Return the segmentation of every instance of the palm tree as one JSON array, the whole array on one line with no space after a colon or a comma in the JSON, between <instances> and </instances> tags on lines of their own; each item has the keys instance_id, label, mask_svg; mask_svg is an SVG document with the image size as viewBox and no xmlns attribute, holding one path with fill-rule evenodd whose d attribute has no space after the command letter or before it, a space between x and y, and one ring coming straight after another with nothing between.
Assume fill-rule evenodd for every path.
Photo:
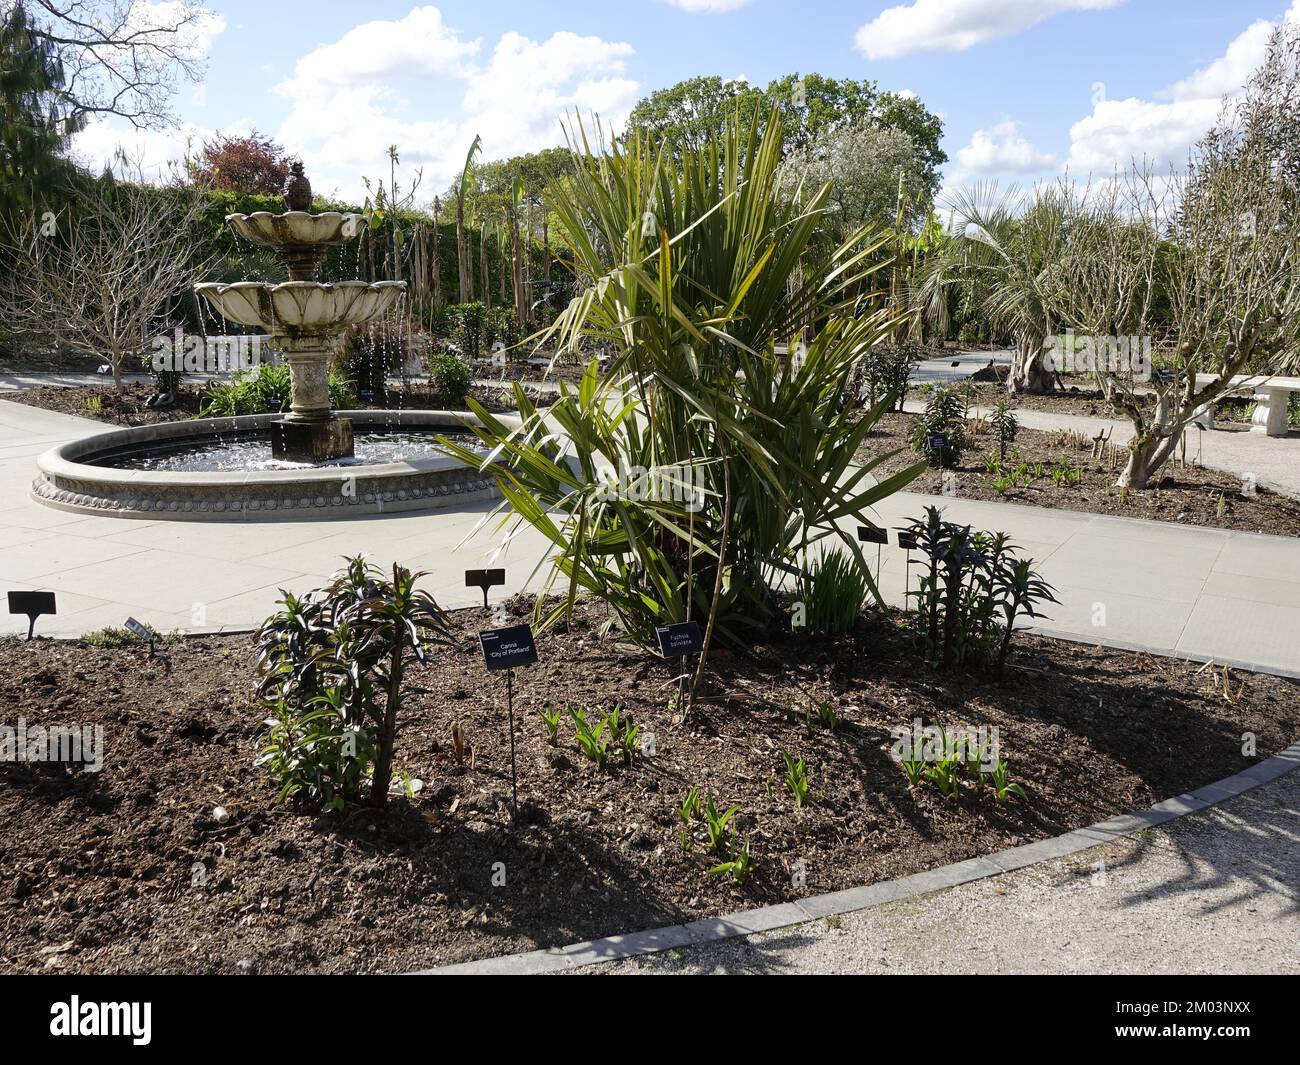
<instances>
[{"instance_id":1,"label":"palm tree","mask_svg":"<svg viewBox=\"0 0 1300 1065\"><path fill-rule=\"evenodd\" d=\"M461 177L456 189L456 227L459 280L459 300L462 304L471 302L473 281L472 272L471 250L465 228L465 202L469 192L473 169L473 163L481 148L481 136L476 135L467 154Z\"/></svg>"},{"instance_id":2,"label":"palm tree","mask_svg":"<svg viewBox=\"0 0 1300 1065\"><path fill-rule=\"evenodd\" d=\"M926 307L937 325L938 314L948 312L947 299L940 296L955 290L964 318L982 314L991 324L1014 337L1015 351L1007 386L1011 394L1052 392L1055 380L1045 356L1057 326L1046 294L1051 278L1051 267L1063 249L1063 216L1051 194L1039 194L1031 205L1017 189L1000 192L996 183L982 183L952 194L953 224L949 239L932 262L919 289L916 301Z\"/></svg>"}]
</instances>

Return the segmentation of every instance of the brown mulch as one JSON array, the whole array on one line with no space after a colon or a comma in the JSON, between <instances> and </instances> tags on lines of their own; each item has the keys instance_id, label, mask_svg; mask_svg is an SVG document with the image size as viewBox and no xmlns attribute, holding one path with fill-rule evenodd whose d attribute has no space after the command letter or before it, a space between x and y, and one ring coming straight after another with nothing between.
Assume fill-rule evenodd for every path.
<instances>
[{"instance_id":1,"label":"brown mulch","mask_svg":"<svg viewBox=\"0 0 1300 1065\"><path fill-rule=\"evenodd\" d=\"M663 662L597 637L604 611L589 606L568 633L539 639L540 663L517 674L515 711L521 814L511 819L504 678L486 675L473 634L495 623L475 609L452 615L464 646L412 671L402 715L397 765L425 784L413 799L395 798L382 818L370 810L324 816L303 805L279 803L266 773L254 766L260 710L252 704L249 637L195 638L176 643L153 661L144 646L105 650L74 642L0 640L0 697L5 723L101 725L106 739L103 770L94 774L51 765L0 763L0 904L5 930L0 969L9 972L399 972L684 921L904 875L1057 834L1219 779L1254 763L1242 754L1242 734L1254 733L1260 758L1295 741L1300 723L1297 685L1279 678L1233 673L1228 697L1220 677L1193 664L1033 637L1019 639L1005 678L926 669L893 615L865 615L853 639L788 639L716 659L705 700L686 724L671 716L671 671ZM1030 797L998 805L987 793L948 801L927 785L912 790L889 754L890 730L916 718L927 724L998 726L1002 753ZM549 703L605 708L616 700L655 738L655 755L600 771L577 750L567 721L553 749L536 710ZM681 846L675 808L691 785L742 808L737 822L759 865L743 887L707 872L717 858ZM783 781L782 750L806 758L813 787L809 806L796 810ZM844 720L835 731L804 715L824 699ZM471 753L458 765L449 738L457 720L467 732ZM511 620L523 620L529 604L508 603Z\"/></svg>"},{"instance_id":2,"label":"brown mulch","mask_svg":"<svg viewBox=\"0 0 1300 1065\"><path fill-rule=\"evenodd\" d=\"M1021 428L1009 450L1005 468L1042 463L1043 476L1000 493L993 486L999 475L986 471L985 460L998 445L987 432L972 437L974 442L954 471L927 469L906 490L940 495L944 490L944 472L955 474L955 492L959 497L1277 535L1300 536L1300 501L1258 488L1253 496L1243 493L1242 481L1229 473L1171 461L1146 491L1123 491L1113 486L1121 470L1092 457L1090 440L1084 448L1068 447L1060 434ZM860 460L897 448L905 449L878 468L879 475L895 472L915 463L920 457L910 449L909 433L918 418L910 414L887 414L859 449ZM1082 480L1076 485L1054 484L1050 471L1057 466L1082 470ZM1196 456L1189 445L1189 462Z\"/></svg>"}]
</instances>

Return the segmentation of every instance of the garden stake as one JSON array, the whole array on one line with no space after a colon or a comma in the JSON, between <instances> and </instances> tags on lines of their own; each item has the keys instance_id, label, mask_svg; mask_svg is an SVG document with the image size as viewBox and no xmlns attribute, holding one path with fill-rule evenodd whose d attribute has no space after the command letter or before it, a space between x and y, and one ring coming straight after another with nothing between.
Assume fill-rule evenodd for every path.
<instances>
[{"instance_id":1,"label":"garden stake","mask_svg":"<svg viewBox=\"0 0 1300 1065\"><path fill-rule=\"evenodd\" d=\"M517 792L517 777L515 743L513 709L513 669L507 669L508 714L510 734L511 767L512 785L512 811L516 818L518 813Z\"/></svg>"}]
</instances>

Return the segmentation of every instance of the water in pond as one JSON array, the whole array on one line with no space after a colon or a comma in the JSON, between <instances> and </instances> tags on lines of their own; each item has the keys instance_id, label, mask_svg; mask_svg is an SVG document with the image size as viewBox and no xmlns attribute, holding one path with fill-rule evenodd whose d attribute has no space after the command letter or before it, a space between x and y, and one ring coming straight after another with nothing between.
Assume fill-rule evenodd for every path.
<instances>
[{"instance_id":1,"label":"water in pond","mask_svg":"<svg viewBox=\"0 0 1300 1065\"><path fill-rule=\"evenodd\" d=\"M313 465L279 460L272 458L270 433L260 432L210 436L175 442L148 449L131 449L89 457L81 461L94 466L131 470L199 473L311 469ZM354 431L354 456L318 466L370 465L441 457L435 445L436 435L448 435L469 444L473 439L470 435L446 430L383 429L357 426Z\"/></svg>"}]
</instances>

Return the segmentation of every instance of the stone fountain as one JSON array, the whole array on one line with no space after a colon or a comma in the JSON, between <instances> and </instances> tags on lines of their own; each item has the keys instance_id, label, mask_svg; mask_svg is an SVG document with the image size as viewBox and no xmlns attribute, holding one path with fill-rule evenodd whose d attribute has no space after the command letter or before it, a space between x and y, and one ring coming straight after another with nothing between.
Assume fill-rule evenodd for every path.
<instances>
[{"instance_id":1,"label":"stone fountain","mask_svg":"<svg viewBox=\"0 0 1300 1065\"><path fill-rule=\"evenodd\" d=\"M288 265L291 279L284 283L200 284L195 289L226 319L267 332L291 368L291 400L289 412L161 422L87 436L56 446L38 457L32 497L47 505L71 512L129 518L211 521L309 520L471 506L497 497L489 455L486 467L467 465L444 453L436 441L443 436L467 435L476 418L467 411L403 410L331 411L327 373L333 345L344 327L378 317L395 306L406 289L402 282L318 282L318 269L327 249L359 236L365 219L360 214L310 213L310 189L298 166L286 187L285 213L230 214L226 221L247 240L276 250ZM518 428L519 418L502 413L497 420Z\"/></svg>"},{"instance_id":2,"label":"stone fountain","mask_svg":"<svg viewBox=\"0 0 1300 1065\"><path fill-rule=\"evenodd\" d=\"M346 327L378 318L393 308L405 293L405 281L320 283L318 279L320 264L329 249L360 236L365 216L353 213L311 213L312 192L300 163L294 163L284 192L285 213L229 214L225 220L246 241L272 249L286 262L291 280L280 284L253 282L198 284L194 290L211 304L225 320L264 331L291 368L291 399L289 412L271 424L272 453L279 460L315 464L353 456L353 423L331 411L328 384L329 364L337 339Z\"/></svg>"}]
</instances>

